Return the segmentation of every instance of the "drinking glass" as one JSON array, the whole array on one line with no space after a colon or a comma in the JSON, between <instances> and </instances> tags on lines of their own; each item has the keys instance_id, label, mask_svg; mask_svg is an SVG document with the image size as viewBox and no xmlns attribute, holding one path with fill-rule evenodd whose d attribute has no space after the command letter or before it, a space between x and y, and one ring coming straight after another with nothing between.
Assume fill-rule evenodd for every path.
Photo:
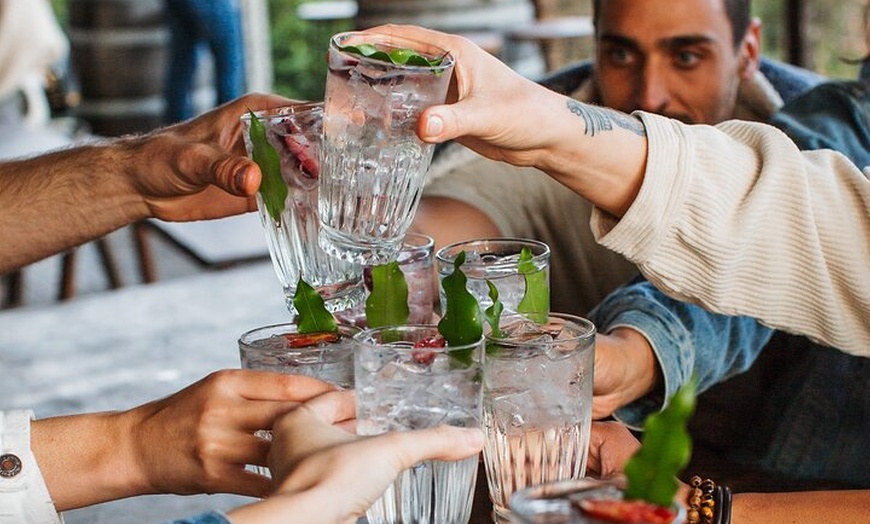
<instances>
[{"instance_id":1,"label":"drinking glass","mask_svg":"<svg viewBox=\"0 0 870 524\"><path fill-rule=\"evenodd\" d=\"M298 326L292 322L259 327L248 331L240 336L238 343L242 368L288 374L294 374L310 376L333 384L344 389L354 388L353 337L361 330L354 326L339 324L339 338L335 341L318 343L301 347L295 347L288 338L298 333ZM249 466L254 471L265 476L270 476L269 468L257 466ZM271 431L263 429L255 432L257 436L266 440L271 440Z\"/></svg>"},{"instance_id":2,"label":"drinking glass","mask_svg":"<svg viewBox=\"0 0 870 524\"><path fill-rule=\"evenodd\" d=\"M353 364L353 337L361 330L356 327L343 324L339 325L339 340L331 342L323 342L303 347L294 347L287 337L297 334L298 325L291 323L283 323L255 328L241 335L238 342L242 368L310 376L328 382L345 389L352 389L354 385Z\"/></svg>"},{"instance_id":3,"label":"drinking glass","mask_svg":"<svg viewBox=\"0 0 870 524\"><path fill-rule=\"evenodd\" d=\"M319 215L321 220L320 244L329 253L343 259L369 265L386 263L396 258L403 238L415 214L434 148L418 139L416 128L420 113L427 107L444 102L454 63L453 57L447 51L430 44L383 34L348 32L334 35L329 43L323 131L322 172L320 179ZM432 66L403 65L362 56L345 49L364 43L371 44L379 50L387 52L398 49L410 49L429 59L441 59L440 64Z\"/></svg>"},{"instance_id":4,"label":"drinking glass","mask_svg":"<svg viewBox=\"0 0 870 524\"><path fill-rule=\"evenodd\" d=\"M427 324L432 322L435 302L435 290L436 282L433 269L434 257L434 240L427 235L412 233L408 233L404 238L397 260L408 287L408 301L409 311L408 324ZM365 304L362 303L356 307L334 314L341 322L362 327L368 327L365 315ZM366 295L370 294L372 288L371 267L367 266L363 268Z\"/></svg>"},{"instance_id":5,"label":"drinking glass","mask_svg":"<svg viewBox=\"0 0 870 524\"><path fill-rule=\"evenodd\" d=\"M498 288L500 302L504 305L505 314L516 312L525 293L527 276L534 278L533 274L543 273L547 292L546 311L526 311L526 313L538 313L542 315L549 313L549 270L550 248L544 243L530 239L514 238L489 238L458 242L441 248L436 255L436 262L439 275L439 281L453 272L455 259L463 250L467 257L461 268L467 278L467 289L476 297L482 311L492 305L486 280L490 281ZM525 246L530 249L532 256L531 262L533 270L529 275L522 273L520 263L520 253ZM446 300L442 287L440 300L443 306Z\"/></svg>"},{"instance_id":6,"label":"drinking glass","mask_svg":"<svg viewBox=\"0 0 870 524\"><path fill-rule=\"evenodd\" d=\"M588 498L622 499L623 491L613 484L604 481L588 478L562 481L528 487L517 492L511 497L512 524L606 524L610 521L601 520L584 513L580 507L581 501ZM676 513L673 523L683 522L687 511L676 503L673 508Z\"/></svg>"},{"instance_id":7,"label":"drinking glass","mask_svg":"<svg viewBox=\"0 0 870 524\"><path fill-rule=\"evenodd\" d=\"M471 345L452 347L430 347L429 340L438 336L437 327L432 325L409 325L376 328L363 331L356 336L354 352L357 404L357 433L361 435L426 428L444 424L462 427L480 427L482 404L481 360L483 353L483 339ZM366 513L369 524L402 523L464 524L469 521L477 473L478 457L474 456L460 461L425 461L403 472Z\"/></svg>"},{"instance_id":8,"label":"drinking glass","mask_svg":"<svg viewBox=\"0 0 870 524\"><path fill-rule=\"evenodd\" d=\"M287 307L291 314L296 314L293 298L300 276L323 296L327 310L334 311L350 308L363 300L362 270L360 266L331 257L318 246L320 224L317 214L318 183L323 107L322 103L301 103L277 109L261 111L255 114L265 127L266 139L279 155L281 175L288 191L279 219L272 218L261 194L257 195L258 209L275 271L283 287ZM242 118L246 148L250 157L253 149L250 133L250 114L245 114Z\"/></svg>"},{"instance_id":9,"label":"drinking glass","mask_svg":"<svg viewBox=\"0 0 870 524\"><path fill-rule=\"evenodd\" d=\"M503 332L499 339L487 334L484 367L484 461L495 520L500 523L510 521L509 502L514 492L527 486L560 480L575 479L584 476L590 436L595 328L591 321L570 315L552 313L546 324L538 324L518 315L507 319L501 327Z\"/></svg>"}]
</instances>

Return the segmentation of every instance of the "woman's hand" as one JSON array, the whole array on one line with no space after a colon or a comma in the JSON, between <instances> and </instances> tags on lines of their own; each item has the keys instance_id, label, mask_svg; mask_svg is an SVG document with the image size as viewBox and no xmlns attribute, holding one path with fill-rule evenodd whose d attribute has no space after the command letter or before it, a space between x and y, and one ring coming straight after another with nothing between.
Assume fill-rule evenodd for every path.
<instances>
[{"instance_id":1,"label":"woman's hand","mask_svg":"<svg viewBox=\"0 0 870 524\"><path fill-rule=\"evenodd\" d=\"M266 500L231 512L231 519L237 523L254 522L258 523L283 522L291 515L295 521L311 523L355 522L397 477L400 472L424 460L459 460L476 454L482 449L483 437L480 429L467 429L445 426L422 430L387 433L372 437L358 437L344 429L353 426L354 408L354 394L350 390L322 395L293 410L279 420L273 428L273 441L269 459L277 491Z\"/></svg>"}]
</instances>

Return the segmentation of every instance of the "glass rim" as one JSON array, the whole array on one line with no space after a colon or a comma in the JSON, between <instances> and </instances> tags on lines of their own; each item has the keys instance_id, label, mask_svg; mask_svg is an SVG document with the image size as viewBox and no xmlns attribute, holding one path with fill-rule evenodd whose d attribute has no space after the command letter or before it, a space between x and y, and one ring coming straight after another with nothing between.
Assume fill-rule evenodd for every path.
<instances>
[{"instance_id":1,"label":"glass rim","mask_svg":"<svg viewBox=\"0 0 870 524\"><path fill-rule=\"evenodd\" d=\"M376 332L381 332L390 330L397 331L409 331L424 328L438 333L438 329L436 324L403 324L401 325L392 325L369 328L361 330L353 336L354 343L373 348L387 348L399 352L403 352L424 349L433 353L449 353L455 351L471 349L481 346L487 337L482 335L479 340L475 342L458 346L450 346L426 348L414 348L410 346L404 346L381 344L363 340L366 336L370 336Z\"/></svg>"},{"instance_id":2,"label":"glass rim","mask_svg":"<svg viewBox=\"0 0 870 524\"><path fill-rule=\"evenodd\" d=\"M273 324L265 325L253 328L246 331L239 336L238 341L239 346L251 347L251 343L250 336L256 333L271 330L277 331L279 328L284 329L291 326L298 329L298 324L294 322L280 322ZM352 324L338 323L339 334L352 338L356 336L362 329ZM342 333L342 331L352 332L353 335ZM307 349L303 347L301 348L288 348L291 349ZM299 333L294 330L293 333ZM254 349L261 349L259 348L251 348Z\"/></svg>"},{"instance_id":3,"label":"glass rim","mask_svg":"<svg viewBox=\"0 0 870 524\"><path fill-rule=\"evenodd\" d=\"M555 339L548 341L542 341L538 340L525 342L493 337L490 329L483 333L487 343L492 343L502 347L511 348L516 348L547 345L548 346L586 340L595 337L597 329L594 323L586 318L571 314L548 312L548 319L553 318L558 318L577 327L581 333L571 337ZM512 316L526 316L521 314L511 315Z\"/></svg>"},{"instance_id":4,"label":"glass rim","mask_svg":"<svg viewBox=\"0 0 870 524\"><path fill-rule=\"evenodd\" d=\"M448 50L427 42L392 34L353 30L336 33L329 40L330 49L334 48L336 52L353 57L363 63L381 65L388 65L394 68L421 71L444 71L450 69L455 63L455 56ZM357 36L380 43L389 45L397 49L401 46L389 43L389 41L393 40L416 45L412 49L422 55L442 57L442 62L434 66L426 66L410 64L397 64L355 54L349 55L339 49L338 40ZM429 52L418 51L420 47L436 49L440 52L436 54Z\"/></svg>"},{"instance_id":5,"label":"glass rim","mask_svg":"<svg viewBox=\"0 0 870 524\"><path fill-rule=\"evenodd\" d=\"M541 253L533 254L532 261L538 261L549 258L551 251L549 247L546 243L533 239L518 237L487 237L454 242L439 249L435 256L436 260L447 265L452 265L456 258L456 254L448 255L449 252L461 246L475 244L493 244L493 245L514 243L525 244L539 248ZM492 263L484 263L466 260L463 266L475 267L496 268L507 265L515 265L515 262L506 263L500 261Z\"/></svg>"},{"instance_id":6,"label":"glass rim","mask_svg":"<svg viewBox=\"0 0 870 524\"><path fill-rule=\"evenodd\" d=\"M322 112L325 103L321 101L299 101L299 102L277 107L258 110L253 112L255 116L260 119L269 119L282 118L290 116L301 115L318 112ZM247 111L240 116L240 120L245 123L249 123L251 118L251 113Z\"/></svg>"}]
</instances>

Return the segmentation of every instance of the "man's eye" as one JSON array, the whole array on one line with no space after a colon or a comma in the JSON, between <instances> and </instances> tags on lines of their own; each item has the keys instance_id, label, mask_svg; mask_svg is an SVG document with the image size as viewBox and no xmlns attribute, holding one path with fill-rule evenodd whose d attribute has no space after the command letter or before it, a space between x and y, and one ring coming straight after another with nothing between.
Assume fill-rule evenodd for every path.
<instances>
[{"instance_id":1,"label":"man's eye","mask_svg":"<svg viewBox=\"0 0 870 524\"><path fill-rule=\"evenodd\" d=\"M682 51L675 54L675 61L678 67L685 68L690 68L696 66L700 60L700 56L696 53L691 52L687 51Z\"/></svg>"},{"instance_id":2,"label":"man's eye","mask_svg":"<svg viewBox=\"0 0 870 524\"><path fill-rule=\"evenodd\" d=\"M634 55L629 50L622 48L613 48L615 49L610 49L607 53L610 62L615 65L624 66L630 65L634 60Z\"/></svg>"}]
</instances>

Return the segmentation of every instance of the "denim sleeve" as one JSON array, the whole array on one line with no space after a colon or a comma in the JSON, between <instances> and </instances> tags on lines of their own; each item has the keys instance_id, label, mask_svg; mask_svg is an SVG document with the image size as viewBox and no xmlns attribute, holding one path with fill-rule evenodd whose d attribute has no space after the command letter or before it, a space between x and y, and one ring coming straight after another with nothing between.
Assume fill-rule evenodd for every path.
<instances>
[{"instance_id":1,"label":"denim sleeve","mask_svg":"<svg viewBox=\"0 0 870 524\"><path fill-rule=\"evenodd\" d=\"M639 331L649 342L662 371L665 403L693 374L697 376L699 391L703 391L724 380L749 368L775 331L750 318L720 315L709 312L698 306L671 299L645 280L638 278L610 295L590 313L590 317L602 334L619 327L629 327ZM615 417L632 428L640 429L646 416L664 407L662 400L649 395L623 407L615 413Z\"/></svg>"},{"instance_id":2,"label":"denim sleeve","mask_svg":"<svg viewBox=\"0 0 870 524\"><path fill-rule=\"evenodd\" d=\"M186 518L164 523L165 524L232 524L223 512L213 511L212 511Z\"/></svg>"}]
</instances>

